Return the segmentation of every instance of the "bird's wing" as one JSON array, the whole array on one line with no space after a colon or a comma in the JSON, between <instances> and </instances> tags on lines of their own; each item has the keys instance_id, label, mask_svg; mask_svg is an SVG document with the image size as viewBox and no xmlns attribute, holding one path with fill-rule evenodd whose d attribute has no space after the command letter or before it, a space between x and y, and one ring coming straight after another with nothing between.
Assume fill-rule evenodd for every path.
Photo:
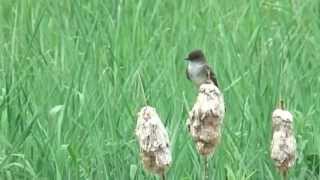
<instances>
[{"instance_id":1,"label":"bird's wing","mask_svg":"<svg viewBox=\"0 0 320 180\"><path fill-rule=\"evenodd\" d=\"M208 80L209 79L218 87L219 87L218 84L218 82L214 73L211 68L207 65L205 65L205 68L204 68L208 76Z\"/></svg>"},{"instance_id":2,"label":"bird's wing","mask_svg":"<svg viewBox=\"0 0 320 180\"><path fill-rule=\"evenodd\" d=\"M191 79L188 72L188 68L187 67L185 73L186 71L186 76L190 81Z\"/></svg>"}]
</instances>

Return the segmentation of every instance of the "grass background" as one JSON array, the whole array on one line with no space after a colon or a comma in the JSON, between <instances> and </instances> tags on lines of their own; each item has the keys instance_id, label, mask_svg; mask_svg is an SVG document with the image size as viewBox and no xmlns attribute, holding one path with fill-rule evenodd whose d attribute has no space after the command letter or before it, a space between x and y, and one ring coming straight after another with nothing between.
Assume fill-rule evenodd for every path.
<instances>
[{"instance_id":1,"label":"grass background","mask_svg":"<svg viewBox=\"0 0 320 180\"><path fill-rule=\"evenodd\" d=\"M196 90L185 76L186 65L183 59L189 51L195 48L202 48L216 73L224 93L227 109L224 125L222 142L209 164L210 176L218 179L280 179L268 155L271 138L271 114L280 98L284 99L289 110L293 113L299 154L296 166L289 172L292 179L319 179L320 131L319 121L320 109L320 0L268 0L208 1L186 0L177 1L165 0L90 0L22 0L0 0L0 146L0 179L111 179L157 179L144 171L138 156L138 146L134 136L134 131L137 111L146 103L156 107L169 132L172 146L173 163L168 172L168 179L190 180L201 178L202 161L198 156L185 126L188 111L196 98Z\"/></svg>"}]
</instances>

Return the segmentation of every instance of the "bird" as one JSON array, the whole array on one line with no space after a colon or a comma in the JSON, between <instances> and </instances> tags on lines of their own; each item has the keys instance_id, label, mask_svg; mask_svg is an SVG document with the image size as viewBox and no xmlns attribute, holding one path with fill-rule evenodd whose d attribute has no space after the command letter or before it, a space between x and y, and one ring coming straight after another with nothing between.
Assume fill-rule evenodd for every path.
<instances>
[{"instance_id":1,"label":"bird","mask_svg":"<svg viewBox=\"0 0 320 180\"><path fill-rule=\"evenodd\" d=\"M200 49L196 49L191 51L185 59L188 63L186 70L186 74L187 78L193 82L199 88L202 84L207 83L213 82L215 86L219 88L218 82L215 74L208 64L208 63L202 50Z\"/></svg>"}]
</instances>

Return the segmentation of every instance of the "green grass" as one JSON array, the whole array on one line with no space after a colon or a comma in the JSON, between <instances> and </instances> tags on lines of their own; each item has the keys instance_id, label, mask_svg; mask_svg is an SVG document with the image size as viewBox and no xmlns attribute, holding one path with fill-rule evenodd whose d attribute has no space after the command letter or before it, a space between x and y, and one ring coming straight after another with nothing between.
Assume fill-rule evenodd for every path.
<instances>
[{"instance_id":1,"label":"green grass","mask_svg":"<svg viewBox=\"0 0 320 180\"><path fill-rule=\"evenodd\" d=\"M157 0L152 1L142 0L67 0L63 1L45 0L0 0L0 175L0 179L55 179L60 180L71 179L124 179L157 179L144 170L138 156L139 149L134 134L137 112L146 103L156 107L169 132L172 148L173 163L168 172L168 179L187 180L200 179L203 162L198 156L185 125L188 112L195 100L196 90L185 76L185 63L183 59L189 51L195 48L203 49L215 71L224 93L227 111L224 123L222 142L209 164L210 176L216 179L280 179L270 159L271 123L271 113L276 106L280 98L285 100L287 107L294 115L295 131L298 144L299 158L296 165L288 175L293 179L319 179L320 133L319 118L320 110L320 0L296 0L301 3L293 8L290 0L241 0L237 1Z\"/></svg>"}]
</instances>

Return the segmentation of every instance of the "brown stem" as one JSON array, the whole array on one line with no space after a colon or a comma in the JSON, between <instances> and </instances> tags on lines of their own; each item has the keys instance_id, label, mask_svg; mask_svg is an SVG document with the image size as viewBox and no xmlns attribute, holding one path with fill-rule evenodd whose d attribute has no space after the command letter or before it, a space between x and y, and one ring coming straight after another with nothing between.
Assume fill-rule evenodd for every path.
<instances>
[{"instance_id":1,"label":"brown stem","mask_svg":"<svg viewBox=\"0 0 320 180\"><path fill-rule=\"evenodd\" d=\"M161 180L165 180L166 178L165 177L165 173L162 173L161 176Z\"/></svg>"},{"instance_id":2,"label":"brown stem","mask_svg":"<svg viewBox=\"0 0 320 180\"><path fill-rule=\"evenodd\" d=\"M282 180L288 180L288 172L286 171L282 171L281 176L282 174Z\"/></svg>"},{"instance_id":3,"label":"brown stem","mask_svg":"<svg viewBox=\"0 0 320 180\"><path fill-rule=\"evenodd\" d=\"M280 107L283 111L285 107L284 106L284 101L282 100L280 100Z\"/></svg>"}]
</instances>

